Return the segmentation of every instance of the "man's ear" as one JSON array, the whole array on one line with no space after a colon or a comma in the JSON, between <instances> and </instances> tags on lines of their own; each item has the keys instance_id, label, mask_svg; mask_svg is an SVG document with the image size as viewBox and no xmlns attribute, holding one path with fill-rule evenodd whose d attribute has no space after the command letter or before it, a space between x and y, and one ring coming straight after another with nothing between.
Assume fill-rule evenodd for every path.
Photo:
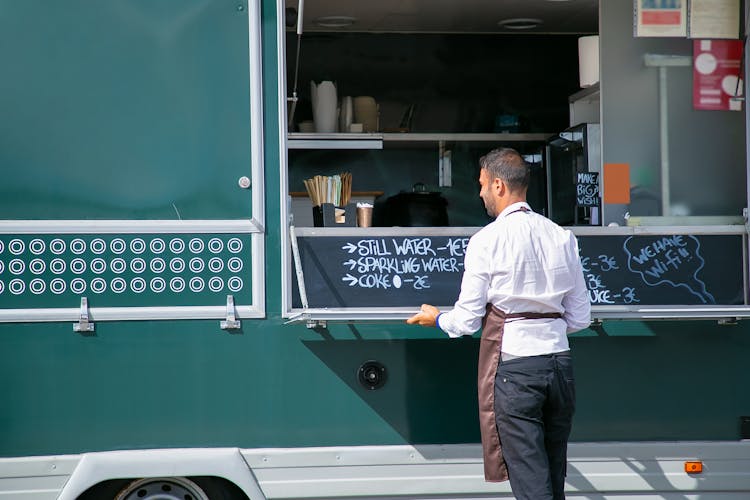
<instances>
[{"instance_id":1,"label":"man's ear","mask_svg":"<svg viewBox=\"0 0 750 500\"><path fill-rule=\"evenodd\" d=\"M498 196L503 196L504 192L507 188L507 187L503 181L499 178L495 178L493 182L495 182L493 186Z\"/></svg>"}]
</instances>

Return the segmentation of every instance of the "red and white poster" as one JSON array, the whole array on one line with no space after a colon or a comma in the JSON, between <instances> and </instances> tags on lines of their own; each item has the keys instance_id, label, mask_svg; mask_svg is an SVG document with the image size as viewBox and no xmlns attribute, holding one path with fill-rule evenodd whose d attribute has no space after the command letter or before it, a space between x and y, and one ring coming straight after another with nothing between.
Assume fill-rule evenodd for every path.
<instances>
[{"instance_id":1,"label":"red and white poster","mask_svg":"<svg viewBox=\"0 0 750 500\"><path fill-rule=\"evenodd\" d=\"M742 110L743 82L741 75L742 41L738 40L695 40L693 47L693 105L696 110L725 110L738 111Z\"/></svg>"},{"instance_id":2,"label":"red and white poster","mask_svg":"<svg viewBox=\"0 0 750 500\"><path fill-rule=\"evenodd\" d=\"M634 33L636 37L683 37L687 35L687 24L686 20L687 8L687 0L635 0L634 8L635 26Z\"/></svg>"}]
</instances>

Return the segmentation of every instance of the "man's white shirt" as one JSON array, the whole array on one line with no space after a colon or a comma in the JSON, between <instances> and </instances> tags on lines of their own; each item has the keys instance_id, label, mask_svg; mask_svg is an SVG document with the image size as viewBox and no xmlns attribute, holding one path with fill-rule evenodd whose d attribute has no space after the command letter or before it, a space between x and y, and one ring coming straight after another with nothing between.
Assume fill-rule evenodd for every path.
<instances>
[{"instance_id":1,"label":"man's white shirt","mask_svg":"<svg viewBox=\"0 0 750 500\"><path fill-rule=\"evenodd\" d=\"M508 314L525 312L560 313L563 318L521 319L510 318L506 321L502 342L502 352L515 356L531 356L565 351L569 349L567 334L586 328L590 323L590 304L579 256L577 241L572 232L562 228L546 218L531 211L527 203L521 202L506 207L493 222L484 227L469 240L464 261L464 273L459 297L452 311L439 315L439 327L451 337L469 335L480 329L482 320L486 312L486 305L490 303Z\"/></svg>"}]
</instances>

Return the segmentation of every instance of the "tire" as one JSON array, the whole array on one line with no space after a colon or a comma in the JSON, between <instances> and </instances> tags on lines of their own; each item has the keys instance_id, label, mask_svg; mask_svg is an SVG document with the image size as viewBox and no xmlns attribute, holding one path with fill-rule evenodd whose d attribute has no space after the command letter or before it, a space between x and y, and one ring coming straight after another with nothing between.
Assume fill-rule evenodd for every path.
<instances>
[{"instance_id":1,"label":"tire","mask_svg":"<svg viewBox=\"0 0 750 500\"><path fill-rule=\"evenodd\" d=\"M151 495L161 494L161 486L171 486L174 493L181 488L189 495L198 500L202 499L215 500L249 500L247 496L233 483L225 479L211 476L199 476L197 477L181 478L177 477L173 478L126 479L110 480L95 485L79 496L77 500L108 500L141 498L138 493L140 490L146 499Z\"/></svg>"},{"instance_id":2,"label":"tire","mask_svg":"<svg viewBox=\"0 0 750 500\"><path fill-rule=\"evenodd\" d=\"M223 478L208 476L198 476L188 478L201 487L210 500L249 500L248 498L237 485Z\"/></svg>"}]
</instances>

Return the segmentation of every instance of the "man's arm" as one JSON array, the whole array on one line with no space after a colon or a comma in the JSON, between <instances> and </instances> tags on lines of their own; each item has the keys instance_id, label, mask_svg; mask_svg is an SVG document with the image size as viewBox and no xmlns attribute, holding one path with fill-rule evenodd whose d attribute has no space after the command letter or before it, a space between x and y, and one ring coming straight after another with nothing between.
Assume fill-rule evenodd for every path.
<instances>
[{"instance_id":1,"label":"man's arm","mask_svg":"<svg viewBox=\"0 0 750 500\"><path fill-rule=\"evenodd\" d=\"M487 250L481 247L481 242L477 240L475 235L470 241L466 251L464 262L464 271L459 298L450 312L442 313L434 306L427 304L422 305L420 312L409 319L406 323L427 326L437 326L451 337L459 337L465 335L471 335L479 329L486 310L487 294L490 278L490 264L487 260Z\"/></svg>"},{"instance_id":2,"label":"man's arm","mask_svg":"<svg viewBox=\"0 0 750 500\"><path fill-rule=\"evenodd\" d=\"M574 277L574 288L563 298L562 303L564 310L563 318L567 324L566 333L572 333L586 328L590 325L591 319L591 306L588 291L585 283L582 266L580 260L578 246L576 238L571 233L571 239L568 256L572 273Z\"/></svg>"}]
</instances>

